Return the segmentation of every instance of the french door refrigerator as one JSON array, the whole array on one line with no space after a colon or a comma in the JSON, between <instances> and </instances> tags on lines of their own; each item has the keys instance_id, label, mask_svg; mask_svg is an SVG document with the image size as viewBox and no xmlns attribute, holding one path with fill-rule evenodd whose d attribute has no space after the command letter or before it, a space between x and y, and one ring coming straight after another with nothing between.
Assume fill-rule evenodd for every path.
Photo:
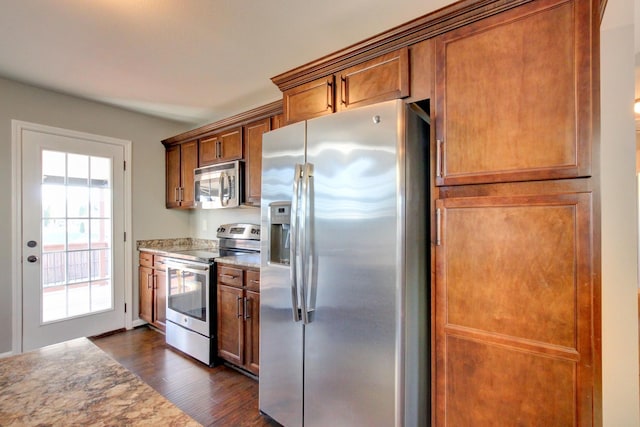
<instances>
[{"instance_id":1,"label":"french door refrigerator","mask_svg":"<svg viewBox=\"0 0 640 427\"><path fill-rule=\"evenodd\" d=\"M429 292L427 279L430 267L429 246L429 136L428 117L422 108L399 101L390 101L297 123L266 133L263 138L261 230L261 279L259 410L286 427L345 426L420 426L429 423Z\"/></svg>"}]
</instances>

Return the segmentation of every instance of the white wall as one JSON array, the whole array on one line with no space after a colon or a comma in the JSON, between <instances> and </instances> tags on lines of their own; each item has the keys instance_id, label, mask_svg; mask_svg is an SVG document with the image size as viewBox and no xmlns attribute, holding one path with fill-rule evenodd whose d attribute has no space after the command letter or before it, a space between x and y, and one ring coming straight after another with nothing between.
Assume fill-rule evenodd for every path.
<instances>
[{"instance_id":1,"label":"white wall","mask_svg":"<svg viewBox=\"0 0 640 427\"><path fill-rule=\"evenodd\" d=\"M640 426L639 404L640 400L639 389L638 326L637 295L638 243L637 208L638 196L635 171L635 130L632 106L634 98L634 0L617 0L608 2L601 34L601 160L602 227L602 332L603 426Z\"/></svg>"},{"instance_id":2,"label":"white wall","mask_svg":"<svg viewBox=\"0 0 640 427\"><path fill-rule=\"evenodd\" d=\"M165 173L164 168L164 148L159 141L190 129L188 125L159 119L40 89L0 78L0 186L8 197L11 193L11 148L12 144L11 123L13 119L123 139L132 141L132 220L133 236L128 240L133 249L133 270L134 306L131 312L133 319L137 319L137 254L134 240L189 236L190 230L189 213L164 208ZM0 203L0 294L0 345L0 354L11 351L12 347L11 327L13 315L12 311L11 216L11 202Z\"/></svg>"}]
</instances>

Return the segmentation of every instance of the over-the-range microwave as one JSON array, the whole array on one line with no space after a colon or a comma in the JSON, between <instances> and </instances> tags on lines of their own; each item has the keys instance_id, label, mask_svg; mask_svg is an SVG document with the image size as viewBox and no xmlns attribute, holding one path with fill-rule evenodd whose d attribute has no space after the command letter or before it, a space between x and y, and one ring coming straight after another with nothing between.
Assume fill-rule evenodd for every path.
<instances>
[{"instance_id":1,"label":"over-the-range microwave","mask_svg":"<svg viewBox=\"0 0 640 427\"><path fill-rule=\"evenodd\" d=\"M196 207L204 209L213 209L238 207L243 201L243 176L244 162L240 161L233 161L194 169L195 197Z\"/></svg>"}]
</instances>

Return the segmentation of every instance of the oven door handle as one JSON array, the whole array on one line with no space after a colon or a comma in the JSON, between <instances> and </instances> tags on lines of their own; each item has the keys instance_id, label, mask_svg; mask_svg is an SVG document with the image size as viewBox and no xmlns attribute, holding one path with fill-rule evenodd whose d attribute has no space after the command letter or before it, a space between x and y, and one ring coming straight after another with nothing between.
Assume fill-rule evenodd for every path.
<instances>
[{"instance_id":1,"label":"oven door handle","mask_svg":"<svg viewBox=\"0 0 640 427\"><path fill-rule=\"evenodd\" d=\"M166 265L168 269L179 269L185 271L189 271L195 273L200 273L208 271L211 267L207 264L186 263L176 262L167 262Z\"/></svg>"}]
</instances>

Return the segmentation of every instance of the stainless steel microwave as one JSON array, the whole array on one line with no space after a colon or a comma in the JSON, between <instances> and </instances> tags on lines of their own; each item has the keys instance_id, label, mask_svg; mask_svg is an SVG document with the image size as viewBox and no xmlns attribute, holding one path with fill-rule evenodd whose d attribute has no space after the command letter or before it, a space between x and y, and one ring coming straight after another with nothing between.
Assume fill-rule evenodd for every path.
<instances>
[{"instance_id":1,"label":"stainless steel microwave","mask_svg":"<svg viewBox=\"0 0 640 427\"><path fill-rule=\"evenodd\" d=\"M243 201L243 176L244 162L240 161L233 161L194 169L195 196L196 207L204 209L214 209L238 207Z\"/></svg>"}]
</instances>

